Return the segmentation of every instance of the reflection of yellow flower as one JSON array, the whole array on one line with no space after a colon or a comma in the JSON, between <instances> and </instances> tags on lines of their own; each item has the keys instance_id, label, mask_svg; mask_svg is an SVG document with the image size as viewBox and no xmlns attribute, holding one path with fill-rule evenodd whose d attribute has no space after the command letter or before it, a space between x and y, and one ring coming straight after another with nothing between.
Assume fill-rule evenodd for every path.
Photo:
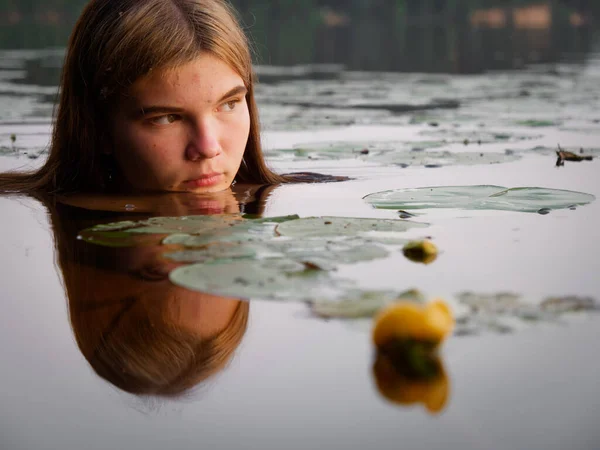
<instances>
[{"instance_id":1,"label":"reflection of yellow flower","mask_svg":"<svg viewBox=\"0 0 600 450\"><path fill-rule=\"evenodd\" d=\"M447 335L453 330L454 320L450 307L442 300L436 299L425 305L421 305L414 302L404 301L397 302L382 310L375 318L375 326L373 332L373 339L376 346L380 348L392 341L415 341L429 344L434 348L438 346Z\"/></svg>"},{"instance_id":2,"label":"reflection of yellow flower","mask_svg":"<svg viewBox=\"0 0 600 450\"><path fill-rule=\"evenodd\" d=\"M423 305L413 301L401 300L380 311L375 319L373 339L377 349L377 358L373 370L380 393L392 402L405 405L421 403L432 413L440 412L446 404L449 394L449 381L441 361L435 350L452 331L454 324L454 318L448 305L443 300L437 299Z\"/></svg>"},{"instance_id":3,"label":"reflection of yellow flower","mask_svg":"<svg viewBox=\"0 0 600 450\"><path fill-rule=\"evenodd\" d=\"M415 374L410 366L411 361L394 359L378 352L376 361L373 367L373 371L379 392L387 399L394 403L402 405L412 405L421 402L429 412L433 414L441 412L445 407L449 397L450 384L442 363L438 356L429 355L428 362L431 371L428 376L424 374L420 376Z\"/></svg>"},{"instance_id":4,"label":"reflection of yellow flower","mask_svg":"<svg viewBox=\"0 0 600 450\"><path fill-rule=\"evenodd\" d=\"M428 264L434 261L437 257L438 251L436 246L432 242L428 240L422 241L413 241L406 244L403 248L403 252L406 257L412 261L419 262L424 264Z\"/></svg>"}]
</instances>

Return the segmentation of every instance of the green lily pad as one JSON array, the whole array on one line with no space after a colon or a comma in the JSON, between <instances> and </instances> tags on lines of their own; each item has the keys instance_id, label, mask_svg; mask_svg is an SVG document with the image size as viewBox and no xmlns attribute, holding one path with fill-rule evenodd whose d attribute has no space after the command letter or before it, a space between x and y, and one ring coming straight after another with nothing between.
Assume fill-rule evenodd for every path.
<instances>
[{"instance_id":1,"label":"green lily pad","mask_svg":"<svg viewBox=\"0 0 600 450\"><path fill-rule=\"evenodd\" d=\"M85 230L79 234L78 238L86 242L107 247L119 248L140 246L144 243L131 234L123 231L97 231L93 233L88 233Z\"/></svg>"},{"instance_id":2,"label":"green lily pad","mask_svg":"<svg viewBox=\"0 0 600 450\"><path fill-rule=\"evenodd\" d=\"M218 228L223 228L234 225L244 219L238 214L233 214L229 215L205 215L172 217L154 217L138 223L138 227L131 228L127 231L134 233L165 234L176 233L188 233L199 234L205 232L212 231Z\"/></svg>"},{"instance_id":3,"label":"green lily pad","mask_svg":"<svg viewBox=\"0 0 600 450\"><path fill-rule=\"evenodd\" d=\"M382 308L398 300L406 300L413 301L417 303L425 303L425 296L419 291L414 289L400 293L393 291L367 291L355 289L351 289L344 293L343 297L340 301L322 300L317 300L309 302L312 313L321 318L332 318L349 319L368 318L372 317Z\"/></svg>"},{"instance_id":4,"label":"green lily pad","mask_svg":"<svg viewBox=\"0 0 600 450\"><path fill-rule=\"evenodd\" d=\"M97 225L86 230L92 233L98 232L121 231L131 233L162 234L181 233L201 233L207 231L213 230L217 227L222 227L231 226L243 220L239 214L231 214L229 215L204 215L172 217L154 217L136 222L132 221L123 221Z\"/></svg>"},{"instance_id":5,"label":"green lily pad","mask_svg":"<svg viewBox=\"0 0 600 450\"><path fill-rule=\"evenodd\" d=\"M100 224L96 225L89 230L91 231L119 231L128 229L136 226L140 226L138 222L130 221L122 221L120 222L116 222L104 224Z\"/></svg>"},{"instance_id":6,"label":"green lily pad","mask_svg":"<svg viewBox=\"0 0 600 450\"><path fill-rule=\"evenodd\" d=\"M347 319L368 318L373 316L383 307L391 303L398 298L398 293L391 291L365 291L355 290L346 293L341 301L317 300L310 303L311 312L318 317L329 319L334 318Z\"/></svg>"},{"instance_id":7,"label":"green lily pad","mask_svg":"<svg viewBox=\"0 0 600 450\"><path fill-rule=\"evenodd\" d=\"M177 268L169 274L170 281L177 285L192 290L226 296L245 298L280 299L306 300L314 296L316 292L331 289L329 276L321 276L321 272L307 269L304 265L299 272L300 266L285 259L272 259L263 261L249 260L241 260L203 264L194 264Z\"/></svg>"},{"instance_id":8,"label":"green lily pad","mask_svg":"<svg viewBox=\"0 0 600 450\"><path fill-rule=\"evenodd\" d=\"M477 186L447 186L394 190L381 192L368 195L363 199L378 209L399 209L408 210L413 209L446 208L485 210L504 210L526 212L537 212L543 209L551 210L568 208L574 205L585 205L596 199L593 195L580 192L532 187L506 188L498 186L481 185Z\"/></svg>"},{"instance_id":9,"label":"green lily pad","mask_svg":"<svg viewBox=\"0 0 600 450\"><path fill-rule=\"evenodd\" d=\"M501 131L485 130L474 130L466 131L451 129L453 130L441 129L429 129L421 132L420 134L426 136L434 137L445 140L448 144L452 143L475 144L482 144L504 142L516 142L534 139L541 137L538 135L518 134Z\"/></svg>"},{"instance_id":10,"label":"green lily pad","mask_svg":"<svg viewBox=\"0 0 600 450\"><path fill-rule=\"evenodd\" d=\"M555 126L559 125L556 122L548 120L525 120L516 122L519 125L530 127L548 127Z\"/></svg>"},{"instance_id":11,"label":"green lily pad","mask_svg":"<svg viewBox=\"0 0 600 450\"><path fill-rule=\"evenodd\" d=\"M125 222L109 224L84 230L83 235L89 237L88 242L101 245L126 246L136 242L151 239L156 246L157 233L162 245L176 245L184 249L166 253L165 257L178 262L193 264L177 268L171 274L173 283L190 289L247 298L276 298L302 300L313 298L339 298L348 286L353 287L353 282L330 276L340 265L368 261L387 257L390 251L378 242L391 245L407 241L400 234L407 230L428 225L397 219L373 219L329 217L301 219L296 216L286 216L281 218L248 219L224 216L199 216L185 218L154 218L138 222Z\"/></svg>"},{"instance_id":12,"label":"green lily pad","mask_svg":"<svg viewBox=\"0 0 600 450\"><path fill-rule=\"evenodd\" d=\"M182 262L204 262L222 259L231 259L252 258L256 256L256 249L252 247L244 245L233 245L226 243L218 243L216 244L207 246L201 249L187 250L178 251L165 254L164 256L175 261Z\"/></svg>"},{"instance_id":13,"label":"green lily pad","mask_svg":"<svg viewBox=\"0 0 600 450\"><path fill-rule=\"evenodd\" d=\"M231 244L240 244L245 243L260 242L271 239L273 236L274 224L256 225L239 224L229 227L219 228L199 234L182 234L178 233L165 237L162 244L178 244L189 248L202 247L209 245L215 242L227 242Z\"/></svg>"},{"instance_id":14,"label":"green lily pad","mask_svg":"<svg viewBox=\"0 0 600 450\"><path fill-rule=\"evenodd\" d=\"M378 245L364 241L360 239L348 239L335 242L335 241L326 242L320 239L315 240L303 239L297 239L282 241L276 239L266 244L268 249L299 261L310 263L320 267L324 270L334 270L340 264L349 264L388 257L389 253L386 249Z\"/></svg>"},{"instance_id":15,"label":"green lily pad","mask_svg":"<svg viewBox=\"0 0 600 450\"><path fill-rule=\"evenodd\" d=\"M326 217L312 217L299 219L290 221L280 224L276 227L276 233L281 236L294 237L334 237L363 235L371 231L394 232L402 233L412 228L426 227L428 225L404 220L358 218Z\"/></svg>"},{"instance_id":16,"label":"green lily pad","mask_svg":"<svg viewBox=\"0 0 600 450\"><path fill-rule=\"evenodd\" d=\"M323 144L308 144L300 148L273 150L267 154L271 157L278 160L334 160L360 158L376 163L390 165L434 167L452 165L470 165L504 163L517 160L522 157L515 152L502 153L482 152L454 152L438 150L431 150L451 144L455 141L436 140L438 141L388 142L346 142ZM496 134L488 138L485 142L494 142L498 140L508 140L512 136ZM477 140L469 141L476 144ZM466 137L462 142L467 142Z\"/></svg>"},{"instance_id":17,"label":"green lily pad","mask_svg":"<svg viewBox=\"0 0 600 450\"><path fill-rule=\"evenodd\" d=\"M511 162L520 159L521 156L513 152L506 153L492 152L461 152L439 151L412 151L410 152L389 152L373 158L373 162L398 165L405 167L412 166L435 167L458 165L464 165L495 164Z\"/></svg>"},{"instance_id":18,"label":"green lily pad","mask_svg":"<svg viewBox=\"0 0 600 450\"><path fill-rule=\"evenodd\" d=\"M227 215L206 215L171 217L155 217L136 222L128 221L100 224L82 231L81 235L84 240L100 245L104 242L111 246L128 246L132 235L141 234L169 234L163 241L164 244L177 244L189 247L201 247L217 241L226 242L248 242L262 240L273 237L273 230L276 225L285 221L297 219L297 215L251 219L246 219L237 213ZM105 234L118 232L123 234Z\"/></svg>"},{"instance_id":19,"label":"green lily pad","mask_svg":"<svg viewBox=\"0 0 600 450\"><path fill-rule=\"evenodd\" d=\"M520 295L511 292L487 293L462 292L455 296L460 305L467 307L467 313L458 318L455 333L459 335L468 334L476 334L488 331L506 333L522 328L529 323L542 322L556 322L562 316L570 314L594 313L600 312L600 303L590 297L567 296L563 297L550 297L540 301L524 298Z\"/></svg>"}]
</instances>

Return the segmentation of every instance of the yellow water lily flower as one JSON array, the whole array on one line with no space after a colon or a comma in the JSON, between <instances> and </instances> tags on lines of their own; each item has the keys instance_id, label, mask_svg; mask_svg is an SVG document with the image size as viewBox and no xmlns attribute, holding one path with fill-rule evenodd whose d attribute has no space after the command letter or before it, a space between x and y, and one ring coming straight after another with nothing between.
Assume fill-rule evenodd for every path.
<instances>
[{"instance_id":1,"label":"yellow water lily flower","mask_svg":"<svg viewBox=\"0 0 600 450\"><path fill-rule=\"evenodd\" d=\"M428 264L436 260L438 254L438 250L436 246L431 241L427 240L422 241L412 241L406 244L403 248L403 254L410 260L415 262L419 262L424 264Z\"/></svg>"},{"instance_id":2,"label":"yellow water lily flower","mask_svg":"<svg viewBox=\"0 0 600 450\"><path fill-rule=\"evenodd\" d=\"M436 348L452 331L454 324L453 314L449 306L442 299L436 299L424 305L409 301L399 301L383 309L376 315L373 333L373 340L376 346L380 349L392 342L413 341L429 344L432 348Z\"/></svg>"}]
</instances>

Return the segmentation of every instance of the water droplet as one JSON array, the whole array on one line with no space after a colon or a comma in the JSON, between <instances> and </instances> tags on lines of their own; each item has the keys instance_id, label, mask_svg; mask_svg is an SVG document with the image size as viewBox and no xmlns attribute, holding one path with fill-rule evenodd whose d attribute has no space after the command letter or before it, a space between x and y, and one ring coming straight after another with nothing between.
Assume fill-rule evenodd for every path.
<instances>
[{"instance_id":1,"label":"water droplet","mask_svg":"<svg viewBox=\"0 0 600 450\"><path fill-rule=\"evenodd\" d=\"M545 215L550 213L552 211L548 208L542 208L537 211L537 212L542 215Z\"/></svg>"},{"instance_id":2,"label":"water droplet","mask_svg":"<svg viewBox=\"0 0 600 450\"><path fill-rule=\"evenodd\" d=\"M135 205L131 204L126 204L125 206L125 210L128 211L132 211L136 209Z\"/></svg>"}]
</instances>

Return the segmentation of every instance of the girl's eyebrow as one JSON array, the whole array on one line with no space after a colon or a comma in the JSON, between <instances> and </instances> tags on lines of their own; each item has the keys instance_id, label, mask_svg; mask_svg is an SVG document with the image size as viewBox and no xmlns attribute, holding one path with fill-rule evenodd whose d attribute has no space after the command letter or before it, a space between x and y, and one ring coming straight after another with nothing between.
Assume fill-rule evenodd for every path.
<instances>
[{"instance_id":1,"label":"girl's eyebrow","mask_svg":"<svg viewBox=\"0 0 600 450\"><path fill-rule=\"evenodd\" d=\"M135 114L135 118L142 118L154 114L164 114L183 113L184 109L176 107L156 105L150 106L144 106L137 110ZM231 89L222 96L217 102L217 104L231 97L238 95L246 95L247 91L247 87L240 85Z\"/></svg>"},{"instance_id":2,"label":"girl's eyebrow","mask_svg":"<svg viewBox=\"0 0 600 450\"><path fill-rule=\"evenodd\" d=\"M150 106L142 107L135 112L135 118L142 118L149 115L154 114L167 114L180 113L184 112L184 109L176 107L162 106L157 105L155 106Z\"/></svg>"},{"instance_id":3,"label":"girl's eyebrow","mask_svg":"<svg viewBox=\"0 0 600 450\"><path fill-rule=\"evenodd\" d=\"M217 102L218 103L219 103L229 98L239 94L246 95L247 91L247 89L244 85L240 85L233 88L223 95Z\"/></svg>"}]
</instances>

